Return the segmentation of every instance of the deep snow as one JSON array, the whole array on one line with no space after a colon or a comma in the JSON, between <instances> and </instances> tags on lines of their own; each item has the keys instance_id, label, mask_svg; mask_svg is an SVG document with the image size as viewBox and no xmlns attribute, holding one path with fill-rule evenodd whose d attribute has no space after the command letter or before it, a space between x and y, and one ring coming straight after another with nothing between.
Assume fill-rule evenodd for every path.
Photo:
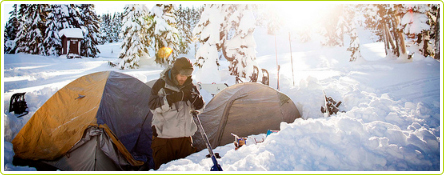
<instances>
[{"instance_id":1,"label":"deep snow","mask_svg":"<svg viewBox=\"0 0 444 175\"><path fill-rule=\"evenodd\" d=\"M280 91L289 96L300 110L303 119L297 119L292 123L281 123L280 131L265 138L266 130L263 134L251 136L259 140L265 137L264 142L256 145L249 143L235 152L233 143L215 149L222 157L218 161L225 171L336 171L393 171L421 171L419 173L438 173L442 172L441 115L442 67L440 62L416 54L410 62L400 61L384 54L383 43L374 42L370 33L361 29L359 34L361 42L361 54L366 61L354 63L348 62L350 53L346 51L346 47L321 47L318 41L300 43L294 38L292 42L292 54L289 50L288 33L283 32L277 36L278 62L281 66L280 79ZM4 113L2 128L3 173L12 173L12 171L27 171L36 169L27 167L12 166L13 151L11 142L14 136L44 102L52 96L56 91L77 78L95 72L109 70L122 72L133 76L144 82L158 78L163 68L148 60L142 60L140 70L120 70L108 66L108 61L115 62L120 51L119 42L99 46L101 53L99 58L66 59L65 57L47 57L23 54L4 55L2 61L2 84L3 94L2 109ZM256 28L255 37L257 45L257 62L260 67L268 70L270 74L270 87L277 88L275 47L274 36L266 35L266 29ZM211 159L204 158L208 150L203 150L185 158L162 165L159 171L208 171L212 165ZM10 96L18 92L26 92L26 98L29 108L29 114L20 118L8 112ZM347 111L327 118L319 111L323 103L323 91L337 101L343 101L340 110ZM234 84L234 78L227 71L229 63L221 59L220 83ZM196 76L199 70L195 70L196 82L212 82L212 77ZM294 60L294 87L293 85L290 56ZM206 103L211 99L211 95L202 90ZM417 52L417 47L408 47L410 52ZM194 61L194 52L187 55Z\"/></svg>"}]
</instances>

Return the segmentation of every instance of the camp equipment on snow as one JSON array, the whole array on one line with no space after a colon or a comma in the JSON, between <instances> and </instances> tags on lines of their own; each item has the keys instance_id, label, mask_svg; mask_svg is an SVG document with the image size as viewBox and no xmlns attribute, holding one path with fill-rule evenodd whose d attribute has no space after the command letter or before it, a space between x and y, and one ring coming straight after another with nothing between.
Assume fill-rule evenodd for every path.
<instances>
[{"instance_id":1,"label":"camp equipment on snow","mask_svg":"<svg viewBox=\"0 0 444 175\"><path fill-rule=\"evenodd\" d=\"M238 135L231 133L231 135L235 137L235 141L233 142L235 146L235 150L236 150L243 146L244 145L246 145L247 139L246 137L239 137Z\"/></svg>"},{"instance_id":2,"label":"camp equipment on snow","mask_svg":"<svg viewBox=\"0 0 444 175\"><path fill-rule=\"evenodd\" d=\"M296 118L300 118L299 112L292 100L284 94L268 86L257 83L246 83L236 84L226 88L218 93L206 106L204 110L199 116L211 144L214 147L233 143L233 137L230 133L235 133L240 136L247 136L264 133L269 129L274 130L280 130L280 122L285 122L290 123L294 122ZM193 137L193 144L199 151L205 148L205 141L200 138L198 131Z\"/></svg>"},{"instance_id":3,"label":"camp equipment on snow","mask_svg":"<svg viewBox=\"0 0 444 175\"><path fill-rule=\"evenodd\" d=\"M338 114L336 113L340 111L339 110L338 108L341 103L342 105L342 102L341 101L337 102L336 101L331 98L333 97L327 97L325 93L325 91L323 91L324 95L324 106L321 106L321 112L328 117L333 114ZM344 112L343 110L342 112Z\"/></svg>"},{"instance_id":4,"label":"camp equipment on snow","mask_svg":"<svg viewBox=\"0 0 444 175\"><path fill-rule=\"evenodd\" d=\"M218 159L220 159L222 157L218 154L220 153L214 153L215 157ZM211 156L212 155L208 154L207 153L206 158L210 158Z\"/></svg>"},{"instance_id":5,"label":"camp equipment on snow","mask_svg":"<svg viewBox=\"0 0 444 175\"><path fill-rule=\"evenodd\" d=\"M273 133L277 133L280 131L278 130L268 130L266 136L267 136Z\"/></svg>"},{"instance_id":6,"label":"camp equipment on snow","mask_svg":"<svg viewBox=\"0 0 444 175\"><path fill-rule=\"evenodd\" d=\"M200 120L198 116L199 111L195 110L194 111L190 111L190 112L193 116L194 120L196 123L201 134L202 139L206 142L206 146L208 150L210 155L213 162L213 166L211 167L210 171L223 171L221 167L217 162L215 155L213 153L211 145L203 128Z\"/></svg>"},{"instance_id":7,"label":"camp equipment on snow","mask_svg":"<svg viewBox=\"0 0 444 175\"><path fill-rule=\"evenodd\" d=\"M154 168L151 149L152 133L151 125L152 115L147 105L150 95L151 88L139 80L131 76L113 71L104 71L83 76L73 81L59 90L41 106L23 127L12 142L15 154L15 158L43 162L63 170L86 170L90 171L97 170L107 171L124 170L137 170L142 167Z\"/></svg>"},{"instance_id":8,"label":"camp equipment on snow","mask_svg":"<svg viewBox=\"0 0 444 175\"><path fill-rule=\"evenodd\" d=\"M262 73L263 77L262 78L262 82L261 83L268 86L269 84L269 74L267 70L266 69L262 69Z\"/></svg>"},{"instance_id":9,"label":"camp equipment on snow","mask_svg":"<svg viewBox=\"0 0 444 175\"><path fill-rule=\"evenodd\" d=\"M29 113L25 110L29 107L27 107L27 104L25 100L25 94L26 92L22 93L16 93L11 96L10 103L9 112L14 112L14 114L23 114L16 117L21 117Z\"/></svg>"}]
</instances>

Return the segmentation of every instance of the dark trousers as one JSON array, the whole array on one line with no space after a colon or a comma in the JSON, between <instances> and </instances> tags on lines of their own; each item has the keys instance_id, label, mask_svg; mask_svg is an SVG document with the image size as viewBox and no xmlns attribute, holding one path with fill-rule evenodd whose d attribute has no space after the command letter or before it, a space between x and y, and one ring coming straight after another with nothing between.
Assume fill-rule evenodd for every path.
<instances>
[{"instance_id":1,"label":"dark trousers","mask_svg":"<svg viewBox=\"0 0 444 175\"><path fill-rule=\"evenodd\" d=\"M165 163L169 162L169 161L187 157L189 155L197 151L196 150L192 145L192 137L172 138L164 139L166 138L160 138L153 136L153 139L151 147L153 151L153 157L155 165L155 170L159 169L160 166Z\"/></svg>"}]
</instances>

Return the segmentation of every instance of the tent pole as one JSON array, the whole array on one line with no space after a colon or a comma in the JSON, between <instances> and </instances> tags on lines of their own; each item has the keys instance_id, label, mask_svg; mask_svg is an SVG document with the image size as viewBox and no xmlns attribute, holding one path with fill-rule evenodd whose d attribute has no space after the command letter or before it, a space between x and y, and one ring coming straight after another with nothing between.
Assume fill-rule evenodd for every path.
<instances>
[{"instance_id":1,"label":"tent pole","mask_svg":"<svg viewBox=\"0 0 444 175\"><path fill-rule=\"evenodd\" d=\"M275 33L275 47L276 57L277 71L277 90L280 90L279 83L279 77L280 65L278 63L277 48L277 39L276 39L277 37Z\"/></svg>"},{"instance_id":2,"label":"tent pole","mask_svg":"<svg viewBox=\"0 0 444 175\"><path fill-rule=\"evenodd\" d=\"M293 87L295 85L294 72L294 68L292 67L294 67L293 63L292 52L291 44L291 40L290 31L289 33L289 37L290 49L291 61L292 75L293 83Z\"/></svg>"}]
</instances>

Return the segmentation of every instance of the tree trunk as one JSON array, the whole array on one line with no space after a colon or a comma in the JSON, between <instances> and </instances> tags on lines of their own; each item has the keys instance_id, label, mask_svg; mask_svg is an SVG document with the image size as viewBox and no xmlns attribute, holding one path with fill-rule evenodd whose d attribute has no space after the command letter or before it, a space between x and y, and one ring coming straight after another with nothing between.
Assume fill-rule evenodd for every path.
<instances>
[{"instance_id":1,"label":"tree trunk","mask_svg":"<svg viewBox=\"0 0 444 175\"><path fill-rule=\"evenodd\" d=\"M396 48L394 42L394 40L391 34L390 35L390 31L386 23L383 24L383 25L385 33L385 37L387 38L387 42L390 44L391 48L394 48L392 49ZM390 49L389 45L388 48Z\"/></svg>"},{"instance_id":2,"label":"tree trunk","mask_svg":"<svg viewBox=\"0 0 444 175\"><path fill-rule=\"evenodd\" d=\"M425 57L429 56L430 53L428 51L428 43L430 39L429 32L427 31L423 31L422 34L423 50L423 56Z\"/></svg>"},{"instance_id":3,"label":"tree trunk","mask_svg":"<svg viewBox=\"0 0 444 175\"><path fill-rule=\"evenodd\" d=\"M393 33L395 44L394 42L395 46L394 49L394 53L398 58L400 54L399 42L399 38L398 40L399 37L398 35L399 33L395 31L397 31L396 26L396 24L393 24L395 22L391 21L393 22L391 23L393 28Z\"/></svg>"},{"instance_id":4,"label":"tree trunk","mask_svg":"<svg viewBox=\"0 0 444 175\"><path fill-rule=\"evenodd\" d=\"M439 30L440 22L440 7L439 9L438 7L436 20L437 24L435 26L435 54L434 58L438 60L440 60L440 28Z\"/></svg>"},{"instance_id":5,"label":"tree trunk","mask_svg":"<svg viewBox=\"0 0 444 175\"><path fill-rule=\"evenodd\" d=\"M395 24L394 28L398 34L399 45L398 45L400 49L400 55L405 55L406 53L406 48L404 35L402 30L398 30L397 27L399 26L400 22L400 18L401 14L399 13L399 9L400 5L396 5L395 8Z\"/></svg>"}]
</instances>

